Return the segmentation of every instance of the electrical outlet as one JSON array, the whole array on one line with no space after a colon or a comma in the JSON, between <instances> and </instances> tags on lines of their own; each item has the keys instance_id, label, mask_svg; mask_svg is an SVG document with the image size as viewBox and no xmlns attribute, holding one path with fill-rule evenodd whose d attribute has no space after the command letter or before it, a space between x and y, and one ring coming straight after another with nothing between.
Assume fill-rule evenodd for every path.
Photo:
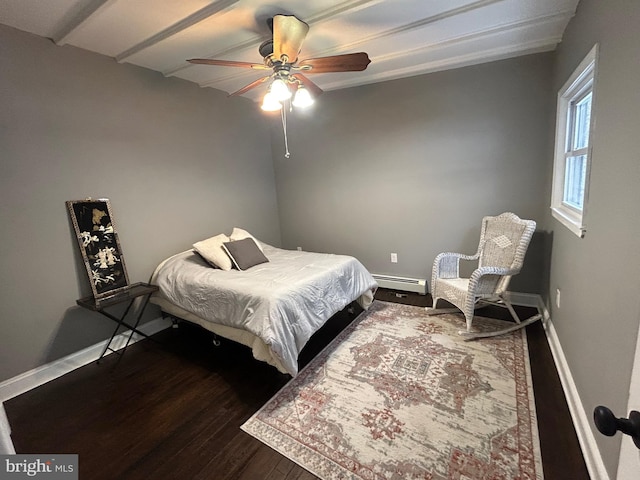
<instances>
[{"instance_id":1,"label":"electrical outlet","mask_svg":"<svg viewBox=\"0 0 640 480\"><path fill-rule=\"evenodd\" d=\"M556 299L555 297L556 302L556 306L559 310L561 303L561 292L560 288L557 288L556 291Z\"/></svg>"},{"instance_id":2,"label":"electrical outlet","mask_svg":"<svg viewBox=\"0 0 640 480\"><path fill-rule=\"evenodd\" d=\"M390 254L391 258L391 263L398 263L398 258L397 253L392 253Z\"/></svg>"},{"instance_id":3,"label":"electrical outlet","mask_svg":"<svg viewBox=\"0 0 640 480\"><path fill-rule=\"evenodd\" d=\"M297 249L297 251L302 251L302 247L298 246Z\"/></svg>"}]
</instances>

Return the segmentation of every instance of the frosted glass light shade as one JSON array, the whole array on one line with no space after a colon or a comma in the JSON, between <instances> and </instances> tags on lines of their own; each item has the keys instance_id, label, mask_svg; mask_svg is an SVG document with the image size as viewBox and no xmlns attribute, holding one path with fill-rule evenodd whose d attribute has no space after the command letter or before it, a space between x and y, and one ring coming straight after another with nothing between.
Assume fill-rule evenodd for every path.
<instances>
[{"instance_id":1,"label":"frosted glass light shade","mask_svg":"<svg viewBox=\"0 0 640 480\"><path fill-rule=\"evenodd\" d=\"M276 98L270 90L263 98L263 102L260 108L265 111L277 111L281 109L282 105Z\"/></svg>"},{"instance_id":2,"label":"frosted glass light shade","mask_svg":"<svg viewBox=\"0 0 640 480\"><path fill-rule=\"evenodd\" d=\"M278 101L283 102L291 97L291 93L285 81L279 78L276 78L271 85L270 91Z\"/></svg>"},{"instance_id":3,"label":"frosted glass light shade","mask_svg":"<svg viewBox=\"0 0 640 480\"><path fill-rule=\"evenodd\" d=\"M300 86L297 90L295 94L294 98L292 102L293 106L297 107L304 108L311 106L314 102L313 98L307 89L302 86Z\"/></svg>"}]
</instances>

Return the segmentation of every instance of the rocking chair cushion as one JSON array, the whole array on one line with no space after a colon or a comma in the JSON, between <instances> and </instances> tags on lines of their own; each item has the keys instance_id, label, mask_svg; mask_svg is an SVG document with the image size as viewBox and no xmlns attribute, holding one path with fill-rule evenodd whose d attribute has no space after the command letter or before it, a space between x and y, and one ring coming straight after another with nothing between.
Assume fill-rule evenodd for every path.
<instances>
[{"instance_id":1,"label":"rocking chair cushion","mask_svg":"<svg viewBox=\"0 0 640 480\"><path fill-rule=\"evenodd\" d=\"M452 279L440 279L441 288L443 293L442 297L455 304L464 304L467 295L469 282L469 278L456 278Z\"/></svg>"}]
</instances>

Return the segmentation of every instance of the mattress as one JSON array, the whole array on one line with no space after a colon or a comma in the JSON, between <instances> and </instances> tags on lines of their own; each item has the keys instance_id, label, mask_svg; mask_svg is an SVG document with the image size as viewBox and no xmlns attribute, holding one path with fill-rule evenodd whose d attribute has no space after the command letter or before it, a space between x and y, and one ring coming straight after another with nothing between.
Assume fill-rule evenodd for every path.
<instances>
[{"instance_id":1,"label":"mattress","mask_svg":"<svg viewBox=\"0 0 640 480\"><path fill-rule=\"evenodd\" d=\"M151 279L152 284L158 285L159 291L150 299L165 311L180 318L196 323L217 334L249 346L255 358L264 361L293 376L298 372L298 355L311 336L330 318L352 302L357 301L366 310L372 302L378 283L356 258L350 256L286 250L261 243L268 262L254 266L244 271L237 270L225 271L212 267L193 250L177 254L162 262L156 269Z\"/></svg>"}]
</instances>

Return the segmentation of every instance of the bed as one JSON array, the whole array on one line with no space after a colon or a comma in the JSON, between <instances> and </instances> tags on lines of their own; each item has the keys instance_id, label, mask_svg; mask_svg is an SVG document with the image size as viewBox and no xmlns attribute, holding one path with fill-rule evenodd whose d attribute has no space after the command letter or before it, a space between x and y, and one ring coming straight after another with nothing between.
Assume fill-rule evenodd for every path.
<instances>
[{"instance_id":1,"label":"bed","mask_svg":"<svg viewBox=\"0 0 640 480\"><path fill-rule=\"evenodd\" d=\"M254 357L275 367L281 372L296 376L298 372L298 355L311 336L331 317L354 301L366 310L372 302L378 283L358 260L351 256L284 250L255 240L268 261L243 270L213 268L195 249L181 252L163 261L155 270L150 281L160 289L150 300L168 314L197 324L218 335L246 345L251 348Z\"/></svg>"}]
</instances>

